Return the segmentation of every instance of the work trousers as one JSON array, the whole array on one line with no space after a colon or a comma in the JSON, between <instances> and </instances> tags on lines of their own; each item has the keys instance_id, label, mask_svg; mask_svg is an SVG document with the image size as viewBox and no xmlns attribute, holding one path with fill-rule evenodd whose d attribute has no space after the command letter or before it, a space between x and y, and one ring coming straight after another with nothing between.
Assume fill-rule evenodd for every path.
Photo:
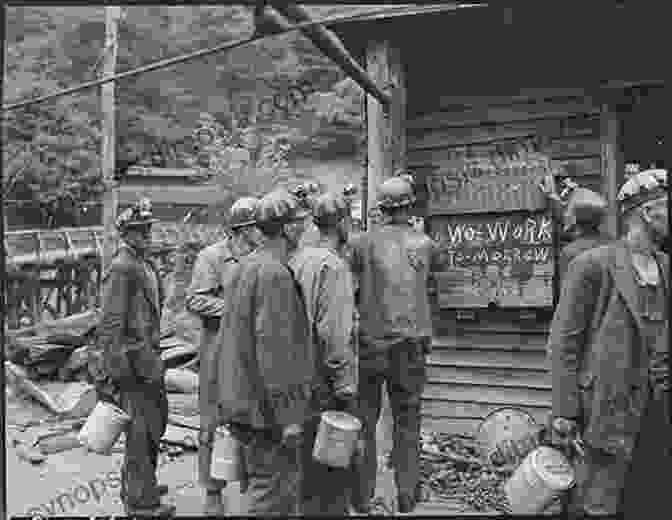
<instances>
[{"instance_id":1,"label":"work trousers","mask_svg":"<svg viewBox=\"0 0 672 520\"><path fill-rule=\"evenodd\" d=\"M376 427L381 413L382 387L386 383L393 420L393 440L392 463L395 469L395 478L398 494L415 497L419 479L419 451L421 416L421 399L426 379L426 363L425 358L429 345L429 338L402 340L385 349L363 348L359 363L359 389L358 412L363 422L363 432L366 444L363 464L357 468L357 485L353 493L353 502L357 507L366 506L374 497L376 487L377 465Z\"/></svg>"},{"instance_id":2,"label":"work trousers","mask_svg":"<svg viewBox=\"0 0 672 520\"><path fill-rule=\"evenodd\" d=\"M162 383L142 383L127 389L122 388L120 392L120 407L132 418L125 428L125 456L121 473L121 498L127 510L154 508L161 504L157 484L157 469L160 441L165 432L168 415L168 400Z\"/></svg>"},{"instance_id":3,"label":"work trousers","mask_svg":"<svg viewBox=\"0 0 672 520\"><path fill-rule=\"evenodd\" d=\"M301 487L302 503L301 510L303 515L312 516L319 515L348 516L350 496L353 485L353 467L345 468L335 468L319 462L314 459L313 452L321 420L320 415L316 414L304 424L304 440L302 448L302 483ZM344 411L357 417L356 402L348 406L328 398L323 398L314 408L324 411L331 410Z\"/></svg>"},{"instance_id":4,"label":"work trousers","mask_svg":"<svg viewBox=\"0 0 672 520\"><path fill-rule=\"evenodd\" d=\"M216 424L208 424L206 427L202 426L202 430L199 438L198 453L198 464L199 482L207 493L215 493L219 492L226 487L227 483L225 480L215 479L211 478L211 463L214 440L216 429Z\"/></svg>"},{"instance_id":5,"label":"work trousers","mask_svg":"<svg viewBox=\"0 0 672 520\"><path fill-rule=\"evenodd\" d=\"M570 494L570 510L573 514L580 515L590 514L597 515L624 513L626 518L636 518L647 512L664 511L669 507L668 500L669 490L668 475L672 474L672 458L670 452L672 434L669 421L669 410L667 404L667 398L652 395L642 417L642 422L631 460L587 446L586 459L576 464L576 472L577 484Z\"/></svg>"},{"instance_id":6,"label":"work trousers","mask_svg":"<svg viewBox=\"0 0 672 520\"><path fill-rule=\"evenodd\" d=\"M242 451L247 470L248 486L246 497L246 514L254 516L289 515L297 515L300 511L300 486L301 482L300 455L299 449L285 446L270 433L256 432L245 439L245 445Z\"/></svg>"}]
</instances>

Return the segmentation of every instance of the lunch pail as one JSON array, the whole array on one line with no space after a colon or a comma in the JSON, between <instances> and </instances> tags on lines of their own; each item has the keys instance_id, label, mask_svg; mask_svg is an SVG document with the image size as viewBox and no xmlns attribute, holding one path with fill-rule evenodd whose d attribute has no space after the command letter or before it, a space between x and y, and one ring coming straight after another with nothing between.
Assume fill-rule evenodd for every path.
<instances>
[{"instance_id":1,"label":"lunch pail","mask_svg":"<svg viewBox=\"0 0 672 520\"><path fill-rule=\"evenodd\" d=\"M320 462L333 467L346 468L350 466L351 461L362 426L361 421L348 413L337 411L327 411L322 413L313 451L313 458Z\"/></svg>"},{"instance_id":2,"label":"lunch pail","mask_svg":"<svg viewBox=\"0 0 672 520\"><path fill-rule=\"evenodd\" d=\"M504 486L504 490L508 499L512 514L538 514L543 512L563 493L572 487L575 482L574 470L568 460L559 450L546 446L542 446L529 453Z\"/></svg>"},{"instance_id":3,"label":"lunch pail","mask_svg":"<svg viewBox=\"0 0 672 520\"><path fill-rule=\"evenodd\" d=\"M119 438L129 420L130 422L131 417L118 407L109 402L99 401L94 408L78 435L80 442L90 450L97 453L106 455L110 454L112 448Z\"/></svg>"}]
</instances>

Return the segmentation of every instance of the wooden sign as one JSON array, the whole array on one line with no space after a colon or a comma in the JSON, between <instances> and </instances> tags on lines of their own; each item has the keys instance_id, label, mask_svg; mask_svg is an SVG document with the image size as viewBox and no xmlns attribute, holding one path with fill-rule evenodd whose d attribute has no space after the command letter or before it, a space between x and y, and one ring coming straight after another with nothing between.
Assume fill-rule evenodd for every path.
<instances>
[{"instance_id":1,"label":"wooden sign","mask_svg":"<svg viewBox=\"0 0 672 520\"><path fill-rule=\"evenodd\" d=\"M436 281L439 306L449 308L488 307L491 303L501 307L550 307L553 303L553 277L554 269L553 246L553 227L550 212L518 212L505 215L467 215L434 217L431 222L431 233L440 252L437 259L434 274Z\"/></svg>"},{"instance_id":2,"label":"wooden sign","mask_svg":"<svg viewBox=\"0 0 672 520\"><path fill-rule=\"evenodd\" d=\"M454 214L519 211L538 211L546 208L545 197L538 187L543 177L550 174L562 175L561 167L542 154L534 152L522 152L513 156L493 155L486 157L456 159L449 162L447 166L440 170L427 176L426 181L428 196L428 210L430 214Z\"/></svg>"}]
</instances>

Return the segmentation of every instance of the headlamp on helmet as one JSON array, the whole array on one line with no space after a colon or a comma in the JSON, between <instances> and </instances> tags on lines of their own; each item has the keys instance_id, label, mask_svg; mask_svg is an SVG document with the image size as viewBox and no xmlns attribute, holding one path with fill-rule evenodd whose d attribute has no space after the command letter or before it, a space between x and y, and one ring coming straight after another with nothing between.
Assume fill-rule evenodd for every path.
<instances>
[{"instance_id":1,"label":"headlamp on helmet","mask_svg":"<svg viewBox=\"0 0 672 520\"><path fill-rule=\"evenodd\" d=\"M667 171L663 169L651 169L643 171L631 176L624 184L621 188L617 197L622 213L626 213L648 202L667 196Z\"/></svg>"}]
</instances>

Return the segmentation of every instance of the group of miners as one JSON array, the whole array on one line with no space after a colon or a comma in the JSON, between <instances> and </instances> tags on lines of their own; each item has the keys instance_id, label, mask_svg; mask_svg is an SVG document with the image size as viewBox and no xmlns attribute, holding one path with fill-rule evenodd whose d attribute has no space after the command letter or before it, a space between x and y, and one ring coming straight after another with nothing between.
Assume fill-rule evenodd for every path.
<instances>
[{"instance_id":1,"label":"group of miners","mask_svg":"<svg viewBox=\"0 0 672 520\"><path fill-rule=\"evenodd\" d=\"M201 317L199 471L207 514L227 514L221 491L228 484L211 477L212 448L217 429L224 425L237 442L246 475L242 484L248 515L292 515L368 513L375 492L377 471L376 424L380 415L383 382L387 390L394 420L392 462L395 472L399 513L412 513L419 499L419 449L421 397L426 377L426 357L431 349L432 321L427 286L436 245L423 231L412 225L410 210L415 201L413 177L402 174L386 180L379 188L379 207L385 219L372 229L351 237L351 210L347 194L277 189L259 199L243 197L230 208L230 237L199 252L186 302L187 309ZM617 196L626 232L617 240L599 231L608 206L599 194L567 182L559 194L550 182L540 185L573 241L560 252L561 290L548 341L552 381L552 412L549 425L553 445L586 447L575 465L577 480L567 502L573 513L614 513L641 508L665 497L663 475L672 468L670 451L667 298L669 262L662 249L668 240L667 171L653 169L638 173L627 180ZM101 356L94 365L100 397L117 403L133 418L127 427L121 495L128 514L169 515L175 511L159 499L168 490L156 482L157 457L168 414L159 347L159 327L163 297L158 275L147 256L153 219L149 201L143 201L118 216L121 246L104 279L103 317L99 330ZM322 411L341 410L356 416L364 425L351 467L339 470L316 461L311 454Z\"/></svg>"},{"instance_id":2,"label":"group of miners","mask_svg":"<svg viewBox=\"0 0 672 520\"><path fill-rule=\"evenodd\" d=\"M228 483L211 477L212 451L217 429L224 425L237 444L245 475L241 486L247 515L333 514L368 513L375 492L377 471L376 426L381 410L381 389L385 381L394 418L393 463L396 468L399 512L412 512L419 498L420 401L425 379L425 359L432 337L427 287L432 240L412 225L410 210L415 201L412 176L398 175L381 184L379 207L386 220L374 230L352 237L351 191L318 193L310 189L277 189L260 198L241 198L230 208L229 238L202 250L196 260L186 300L187 309L201 318L199 407L200 411L199 480L205 492L205 513L219 515L227 513L222 491ZM167 489L157 483L156 466L160 440L166 428L168 411L159 346L159 328L163 295L157 272L147 256L153 220L150 201L143 200L117 217L121 245L104 278L102 323L99 328L100 356L95 370L100 397L118 404L133 418L127 427L121 496L128 514L162 516L174 514L174 507L160 502ZM362 423L360 436L349 468L335 468L314 459L313 450L322 411L347 411Z\"/></svg>"}]
</instances>

